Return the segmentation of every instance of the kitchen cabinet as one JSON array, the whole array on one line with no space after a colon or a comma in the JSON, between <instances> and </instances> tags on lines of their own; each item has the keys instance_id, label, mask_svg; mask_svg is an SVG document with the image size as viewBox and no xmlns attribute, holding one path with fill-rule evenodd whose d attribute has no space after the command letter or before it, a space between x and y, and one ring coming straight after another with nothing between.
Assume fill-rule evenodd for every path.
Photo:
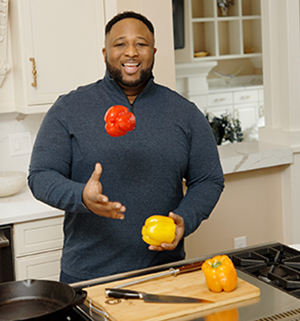
<instances>
[{"instance_id":1,"label":"kitchen cabinet","mask_svg":"<svg viewBox=\"0 0 300 321\"><path fill-rule=\"evenodd\" d=\"M31 279L45 279L57 281L59 280L60 268L60 260L62 252L63 240L63 216L58 216L60 217L49 218L14 224L14 246L15 270L16 280Z\"/></svg>"},{"instance_id":2,"label":"kitchen cabinet","mask_svg":"<svg viewBox=\"0 0 300 321\"><path fill-rule=\"evenodd\" d=\"M259 94L258 90L245 90L241 91L237 91L233 93L234 104L233 105L233 117L240 120L242 129L244 131L251 128L257 124L259 111Z\"/></svg>"},{"instance_id":3,"label":"kitchen cabinet","mask_svg":"<svg viewBox=\"0 0 300 321\"><path fill-rule=\"evenodd\" d=\"M262 58L261 20L260 0L235 0L234 5L229 7L228 16L223 16L218 5L217 0L189 0L190 40L191 52L193 56L191 57L192 61L216 60L225 59L250 58Z\"/></svg>"},{"instance_id":4,"label":"kitchen cabinet","mask_svg":"<svg viewBox=\"0 0 300 321\"><path fill-rule=\"evenodd\" d=\"M68 92L77 87L94 81L102 77L104 72L104 64L101 51L104 44L104 36L103 31L105 23L104 18L104 5L103 0L87 0L83 2L79 0L42 0L10 0L10 20L14 91L16 111L26 114L42 112L46 112L59 95Z\"/></svg>"},{"instance_id":5,"label":"kitchen cabinet","mask_svg":"<svg viewBox=\"0 0 300 321\"><path fill-rule=\"evenodd\" d=\"M256 103L251 104L235 105L234 108L233 116L234 118L239 120L243 132L248 129L250 129L255 126L256 126L258 119L258 111L259 107L257 103Z\"/></svg>"},{"instance_id":6,"label":"kitchen cabinet","mask_svg":"<svg viewBox=\"0 0 300 321\"><path fill-rule=\"evenodd\" d=\"M216 90L212 90L206 94L194 94L187 97L189 99L195 102L199 108L204 114L208 113L212 116L220 117L223 115L229 115L234 118L239 119L241 123L242 131L249 131L257 125L258 119L264 115L263 106L263 89L257 87L254 89L249 89L243 90L240 88L232 88Z\"/></svg>"}]
</instances>

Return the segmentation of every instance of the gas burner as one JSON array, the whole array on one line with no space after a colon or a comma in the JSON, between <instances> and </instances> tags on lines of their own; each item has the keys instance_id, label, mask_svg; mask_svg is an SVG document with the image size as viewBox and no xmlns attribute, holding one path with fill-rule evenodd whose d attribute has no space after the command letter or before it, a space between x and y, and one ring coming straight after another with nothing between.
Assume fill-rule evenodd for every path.
<instances>
[{"instance_id":1,"label":"gas burner","mask_svg":"<svg viewBox=\"0 0 300 321\"><path fill-rule=\"evenodd\" d=\"M272 280L277 281L280 286L285 289L290 290L296 289L300 289L300 272L296 271L293 269L280 265L282 266L276 267L275 265L271 272L268 273L268 278Z\"/></svg>"},{"instance_id":2,"label":"gas burner","mask_svg":"<svg viewBox=\"0 0 300 321\"><path fill-rule=\"evenodd\" d=\"M253 276L271 285L300 298L300 252L283 244L277 243L273 245L258 247L251 249L235 251L230 256L236 268Z\"/></svg>"}]
</instances>

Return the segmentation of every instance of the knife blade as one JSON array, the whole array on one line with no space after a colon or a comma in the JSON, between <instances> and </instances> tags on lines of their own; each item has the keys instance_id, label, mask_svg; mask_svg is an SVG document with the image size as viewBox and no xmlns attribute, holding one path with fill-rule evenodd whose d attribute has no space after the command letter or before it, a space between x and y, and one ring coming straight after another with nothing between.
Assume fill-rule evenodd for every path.
<instances>
[{"instance_id":1,"label":"knife blade","mask_svg":"<svg viewBox=\"0 0 300 321\"><path fill-rule=\"evenodd\" d=\"M147 277L133 281L118 285L112 288L116 289L126 287L132 285L141 283L147 281L170 275L175 276L180 273L183 273L201 269L202 265L205 261L200 261L181 266L175 269L174 268L170 268L167 272L160 273L156 275Z\"/></svg>"},{"instance_id":2,"label":"knife blade","mask_svg":"<svg viewBox=\"0 0 300 321\"><path fill-rule=\"evenodd\" d=\"M145 301L145 302L160 303L213 303L213 301L203 299L188 297L168 295L154 294L124 289L106 288L105 291L106 296L121 299L141 299Z\"/></svg>"}]
</instances>

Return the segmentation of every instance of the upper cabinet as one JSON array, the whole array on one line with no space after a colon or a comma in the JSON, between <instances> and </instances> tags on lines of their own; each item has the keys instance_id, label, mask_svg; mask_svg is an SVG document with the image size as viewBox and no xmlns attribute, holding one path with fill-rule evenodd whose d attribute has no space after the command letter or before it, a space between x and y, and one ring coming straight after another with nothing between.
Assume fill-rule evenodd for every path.
<instances>
[{"instance_id":1,"label":"upper cabinet","mask_svg":"<svg viewBox=\"0 0 300 321\"><path fill-rule=\"evenodd\" d=\"M260 0L236 0L232 1L204 0L189 0L189 6L190 34L192 61L215 60L225 59L252 58L261 57L262 50L261 27L261 19ZM220 2L233 3L227 10L223 10L219 4Z\"/></svg>"},{"instance_id":2,"label":"upper cabinet","mask_svg":"<svg viewBox=\"0 0 300 321\"><path fill-rule=\"evenodd\" d=\"M10 8L9 12L13 66L12 70L13 76L16 111L27 114L47 111L59 95L66 93L79 86L95 81L104 75L104 66L103 57L101 52L104 45L104 5L103 0L54 0L10 0Z\"/></svg>"}]
</instances>

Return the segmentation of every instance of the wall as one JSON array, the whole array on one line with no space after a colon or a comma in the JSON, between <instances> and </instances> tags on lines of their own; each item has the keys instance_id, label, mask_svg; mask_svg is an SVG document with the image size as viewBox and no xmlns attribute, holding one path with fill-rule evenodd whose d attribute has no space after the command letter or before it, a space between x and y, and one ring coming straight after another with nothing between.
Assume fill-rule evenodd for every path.
<instances>
[{"instance_id":1,"label":"wall","mask_svg":"<svg viewBox=\"0 0 300 321\"><path fill-rule=\"evenodd\" d=\"M30 153L25 155L13 156L10 155L10 150L9 135L15 133L21 132L25 132L29 131L31 134L31 143L35 140L36 135L41 123L44 116L43 114L27 115L21 115L17 113L10 113L6 114L0 114L0 171L18 170L27 173L30 159Z\"/></svg>"},{"instance_id":2,"label":"wall","mask_svg":"<svg viewBox=\"0 0 300 321\"><path fill-rule=\"evenodd\" d=\"M234 238L244 236L247 238L247 246L274 241L283 242L283 238L282 193L282 189L281 178L282 172L288 167L284 166L256 170L234 174L225 175L225 188L217 205L208 220L204 221L196 231L186 239L186 246L187 258L197 257L203 255L226 251L234 248Z\"/></svg>"}]
</instances>

